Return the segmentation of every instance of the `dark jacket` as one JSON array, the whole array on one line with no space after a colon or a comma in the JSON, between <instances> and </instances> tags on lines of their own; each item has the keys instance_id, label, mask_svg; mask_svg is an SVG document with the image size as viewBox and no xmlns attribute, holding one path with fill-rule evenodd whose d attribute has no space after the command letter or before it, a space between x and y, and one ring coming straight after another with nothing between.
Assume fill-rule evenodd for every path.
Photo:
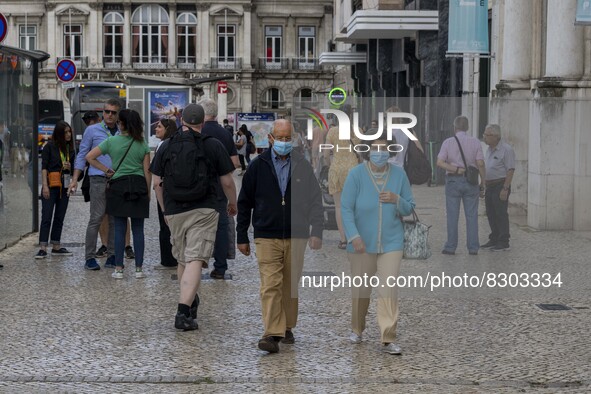
<instances>
[{"instance_id":1,"label":"dark jacket","mask_svg":"<svg viewBox=\"0 0 591 394\"><path fill-rule=\"evenodd\" d=\"M285 195L285 206L275 170L272 161L271 150L268 149L251 162L243 178L242 185L238 200L237 235L237 244L249 243L247 231L251 223L251 214L254 231L254 238L273 238L277 239L318 237L322 239L324 216L321 191L310 164L298 152L292 152L290 174Z\"/></svg>"}]
</instances>

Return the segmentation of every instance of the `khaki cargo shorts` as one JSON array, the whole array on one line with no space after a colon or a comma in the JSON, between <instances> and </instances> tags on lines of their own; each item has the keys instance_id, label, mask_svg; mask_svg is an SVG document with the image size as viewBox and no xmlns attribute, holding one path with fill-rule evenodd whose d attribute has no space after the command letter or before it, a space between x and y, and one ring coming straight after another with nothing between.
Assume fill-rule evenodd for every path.
<instances>
[{"instance_id":1,"label":"khaki cargo shorts","mask_svg":"<svg viewBox=\"0 0 591 394\"><path fill-rule=\"evenodd\" d=\"M182 213L169 215L166 216L171 233L172 254L177 260L179 264L184 265L188 262L199 260L203 262L203 268L208 268L208 262L212 255L215 241L219 215L215 209L205 208L200 208Z\"/></svg>"}]
</instances>

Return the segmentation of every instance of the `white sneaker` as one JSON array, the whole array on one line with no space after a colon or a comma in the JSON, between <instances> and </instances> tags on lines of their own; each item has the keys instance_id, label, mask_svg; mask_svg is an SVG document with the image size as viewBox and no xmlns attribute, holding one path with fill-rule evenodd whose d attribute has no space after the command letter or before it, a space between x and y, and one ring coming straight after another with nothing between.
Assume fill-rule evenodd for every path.
<instances>
[{"instance_id":1,"label":"white sneaker","mask_svg":"<svg viewBox=\"0 0 591 394\"><path fill-rule=\"evenodd\" d=\"M388 343L390 344L384 345L383 349L383 352L394 355L400 355L402 352L401 347L393 343Z\"/></svg>"},{"instance_id":2,"label":"white sneaker","mask_svg":"<svg viewBox=\"0 0 591 394\"><path fill-rule=\"evenodd\" d=\"M142 269L143 268L136 268L135 274L135 278L138 279L145 278L146 276Z\"/></svg>"},{"instance_id":3,"label":"white sneaker","mask_svg":"<svg viewBox=\"0 0 591 394\"><path fill-rule=\"evenodd\" d=\"M362 342L362 335L358 335L354 332L352 332L349 337L350 342L353 344L358 344Z\"/></svg>"},{"instance_id":4,"label":"white sneaker","mask_svg":"<svg viewBox=\"0 0 591 394\"><path fill-rule=\"evenodd\" d=\"M121 270L122 271L115 270L111 275L113 278L118 279L122 279L124 278L123 271Z\"/></svg>"}]
</instances>

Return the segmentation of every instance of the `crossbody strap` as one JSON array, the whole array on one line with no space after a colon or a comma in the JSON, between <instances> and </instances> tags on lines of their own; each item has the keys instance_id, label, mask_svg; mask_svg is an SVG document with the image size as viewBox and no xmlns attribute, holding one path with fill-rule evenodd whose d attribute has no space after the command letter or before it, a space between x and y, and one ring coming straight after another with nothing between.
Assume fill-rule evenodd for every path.
<instances>
[{"instance_id":1,"label":"crossbody strap","mask_svg":"<svg viewBox=\"0 0 591 394\"><path fill-rule=\"evenodd\" d=\"M465 167L466 173L465 171L464 176L466 176L468 168L468 166L466 162L463 150L459 140L457 137L457 136L454 135L454 137L456 140L458 144L462 158Z\"/></svg>"},{"instance_id":2,"label":"crossbody strap","mask_svg":"<svg viewBox=\"0 0 591 394\"><path fill-rule=\"evenodd\" d=\"M130 149L134 142L135 142L133 138L127 149L124 155L118 164L114 171L113 175L116 173L125 159Z\"/></svg>"}]
</instances>

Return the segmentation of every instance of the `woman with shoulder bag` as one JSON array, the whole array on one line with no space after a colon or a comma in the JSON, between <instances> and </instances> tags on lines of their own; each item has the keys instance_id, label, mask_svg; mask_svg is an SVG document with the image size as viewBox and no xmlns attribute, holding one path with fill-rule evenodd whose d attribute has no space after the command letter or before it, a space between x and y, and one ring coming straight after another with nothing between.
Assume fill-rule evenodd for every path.
<instances>
[{"instance_id":1,"label":"woman with shoulder bag","mask_svg":"<svg viewBox=\"0 0 591 394\"><path fill-rule=\"evenodd\" d=\"M368 161L358 165L350 171L345 182L342 194L342 214L344 227L348 242L347 250L351 268L351 275L356 277L375 276L383 286L378 285L377 318L384 352L390 354L401 354L400 346L395 344L398 315L398 300L397 287L386 284L389 277L398 277L404 248L404 227L399 217L411 214L415 205L410 183L403 169L387 162L391 154L382 147L389 144L385 135L372 142ZM355 344L361 343L372 289L372 287L352 287L352 330L350 341Z\"/></svg>"},{"instance_id":2,"label":"woman with shoulder bag","mask_svg":"<svg viewBox=\"0 0 591 394\"><path fill-rule=\"evenodd\" d=\"M251 132L250 132L245 124L242 124L239 129L243 133L246 138L246 142L247 142L246 146L245 155L246 162L249 164L251 160L250 155L255 153L256 152L256 148L254 142L254 138Z\"/></svg>"},{"instance_id":3,"label":"woman with shoulder bag","mask_svg":"<svg viewBox=\"0 0 591 394\"><path fill-rule=\"evenodd\" d=\"M47 247L49 238L53 246L51 252L53 256L69 256L73 254L65 248L60 247L60 242L63 225L69 201L68 189L71 177L72 165L75 159L75 150L71 127L66 121L58 121L54 129L51 140L45 145L42 151L42 217L39 235L40 250L34 258L41 259L47 257Z\"/></svg>"},{"instance_id":4,"label":"woman with shoulder bag","mask_svg":"<svg viewBox=\"0 0 591 394\"><path fill-rule=\"evenodd\" d=\"M88 153L86 159L90 165L106 173L109 178L107 185L107 202L106 213L113 216L115 221L115 260L116 268L111 277L117 279L123 279L123 263L125 248L125 236L127 225L127 218L131 218L131 226L135 251L135 277L139 279L145 277L143 270L144 247L144 219L149 217L149 211L151 175L149 171L150 159L150 149L144 138L143 123L138 112L128 109L120 110L118 124L121 134L108 138ZM102 155L109 155L116 166L114 170L107 167L96 159Z\"/></svg>"},{"instance_id":5,"label":"woman with shoulder bag","mask_svg":"<svg viewBox=\"0 0 591 394\"><path fill-rule=\"evenodd\" d=\"M246 169L245 158L246 153L247 149L247 144L246 137L242 129L239 129L235 136L235 144L239 158L240 163L241 167L241 172L237 174L240 176L243 175Z\"/></svg>"}]
</instances>

